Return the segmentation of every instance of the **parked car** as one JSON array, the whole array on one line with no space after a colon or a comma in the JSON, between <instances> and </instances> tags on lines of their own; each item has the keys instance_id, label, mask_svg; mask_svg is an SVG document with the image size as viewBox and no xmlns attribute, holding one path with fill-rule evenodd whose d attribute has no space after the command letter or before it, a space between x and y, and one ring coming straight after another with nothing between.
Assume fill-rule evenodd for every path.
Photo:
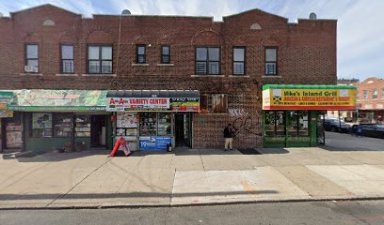
<instances>
[{"instance_id":1,"label":"parked car","mask_svg":"<svg viewBox=\"0 0 384 225\"><path fill-rule=\"evenodd\" d=\"M357 134L358 135L377 138L384 138L384 125L380 124L361 124L357 125L353 125L352 130L352 132Z\"/></svg>"},{"instance_id":2,"label":"parked car","mask_svg":"<svg viewBox=\"0 0 384 225\"><path fill-rule=\"evenodd\" d=\"M342 132L346 133L350 131L351 127L350 125L346 123L342 120L337 119L339 118L325 118L324 121L324 129L327 131L338 132Z\"/></svg>"}]
</instances>

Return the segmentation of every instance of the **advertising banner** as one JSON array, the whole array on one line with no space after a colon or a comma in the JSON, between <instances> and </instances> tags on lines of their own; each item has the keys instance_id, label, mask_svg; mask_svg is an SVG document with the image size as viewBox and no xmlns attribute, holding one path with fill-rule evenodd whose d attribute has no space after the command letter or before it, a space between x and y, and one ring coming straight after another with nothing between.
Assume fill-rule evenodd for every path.
<instances>
[{"instance_id":1,"label":"advertising banner","mask_svg":"<svg viewBox=\"0 0 384 225\"><path fill-rule=\"evenodd\" d=\"M140 150L167 150L167 146L170 144L171 144L172 139L171 137L161 136L149 136L147 137L139 137L139 142Z\"/></svg>"},{"instance_id":2,"label":"advertising banner","mask_svg":"<svg viewBox=\"0 0 384 225\"><path fill-rule=\"evenodd\" d=\"M172 111L177 112L200 112L200 98L171 98L171 104L170 102L171 109Z\"/></svg>"},{"instance_id":3,"label":"advertising banner","mask_svg":"<svg viewBox=\"0 0 384 225\"><path fill-rule=\"evenodd\" d=\"M262 106L263 110L354 110L356 106L356 88L348 86L324 85L315 85L311 87L310 85L299 85L296 87L292 85L281 85L281 88L277 85L266 85L263 89L263 104Z\"/></svg>"}]
</instances>

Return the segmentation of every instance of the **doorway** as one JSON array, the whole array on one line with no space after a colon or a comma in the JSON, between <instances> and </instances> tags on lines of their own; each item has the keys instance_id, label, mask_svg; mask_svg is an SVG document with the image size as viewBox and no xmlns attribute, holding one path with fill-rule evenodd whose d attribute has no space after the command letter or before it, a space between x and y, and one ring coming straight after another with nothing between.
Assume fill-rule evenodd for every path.
<instances>
[{"instance_id":1,"label":"doorway","mask_svg":"<svg viewBox=\"0 0 384 225\"><path fill-rule=\"evenodd\" d=\"M92 115L91 118L91 147L93 148L97 148L106 147L106 116L104 115Z\"/></svg>"},{"instance_id":2,"label":"doorway","mask_svg":"<svg viewBox=\"0 0 384 225\"><path fill-rule=\"evenodd\" d=\"M176 147L186 147L191 148L192 146L192 114L190 113L176 113L175 116L175 143Z\"/></svg>"}]
</instances>

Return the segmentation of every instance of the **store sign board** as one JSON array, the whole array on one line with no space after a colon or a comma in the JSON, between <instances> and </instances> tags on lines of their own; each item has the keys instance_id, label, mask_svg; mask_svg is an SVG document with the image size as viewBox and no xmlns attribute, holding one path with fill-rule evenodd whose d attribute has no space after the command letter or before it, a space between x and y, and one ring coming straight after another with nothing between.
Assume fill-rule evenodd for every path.
<instances>
[{"instance_id":1,"label":"store sign board","mask_svg":"<svg viewBox=\"0 0 384 225\"><path fill-rule=\"evenodd\" d=\"M171 105L171 110L177 112L200 112L200 98L195 98L185 97L179 98L175 97L177 98L171 98L170 107Z\"/></svg>"},{"instance_id":2,"label":"store sign board","mask_svg":"<svg viewBox=\"0 0 384 225\"><path fill-rule=\"evenodd\" d=\"M170 99L168 98L123 98L114 97L110 98L107 98L107 111L124 111L146 109L169 109L170 107Z\"/></svg>"},{"instance_id":3,"label":"store sign board","mask_svg":"<svg viewBox=\"0 0 384 225\"><path fill-rule=\"evenodd\" d=\"M7 110L7 103L1 103L0 101L0 118L6 118L13 117L13 111L11 111Z\"/></svg>"},{"instance_id":4,"label":"store sign board","mask_svg":"<svg viewBox=\"0 0 384 225\"><path fill-rule=\"evenodd\" d=\"M356 106L356 89L329 89L331 88L323 89L300 89L270 88L263 90L263 102L262 106L263 110L354 110Z\"/></svg>"}]
</instances>

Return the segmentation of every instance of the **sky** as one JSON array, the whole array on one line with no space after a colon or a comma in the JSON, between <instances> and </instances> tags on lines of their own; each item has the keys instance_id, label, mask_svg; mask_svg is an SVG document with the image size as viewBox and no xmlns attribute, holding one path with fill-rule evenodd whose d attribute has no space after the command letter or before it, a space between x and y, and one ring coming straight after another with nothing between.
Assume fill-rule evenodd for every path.
<instances>
[{"instance_id":1,"label":"sky","mask_svg":"<svg viewBox=\"0 0 384 225\"><path fill-rule=\"evenodd\" d=\"M287 18L290 22L295 23L300 18L308 18L311 12L315 12L318 19L338 19L337 40L337 74L339 79L346 79L357 78L363 80L369 77L375 77L384 78L384 0L0 0L0 12L5 16L9 16L9 13L48 3L52 4L87 17L92 17L92 14L120 14L123 9L129 9L132 14L143 15L170 15L193 16L208 16L213 17L215 21L222 21L222 17L257 8L267 12Z\"/></svg>"}]
</instances>

